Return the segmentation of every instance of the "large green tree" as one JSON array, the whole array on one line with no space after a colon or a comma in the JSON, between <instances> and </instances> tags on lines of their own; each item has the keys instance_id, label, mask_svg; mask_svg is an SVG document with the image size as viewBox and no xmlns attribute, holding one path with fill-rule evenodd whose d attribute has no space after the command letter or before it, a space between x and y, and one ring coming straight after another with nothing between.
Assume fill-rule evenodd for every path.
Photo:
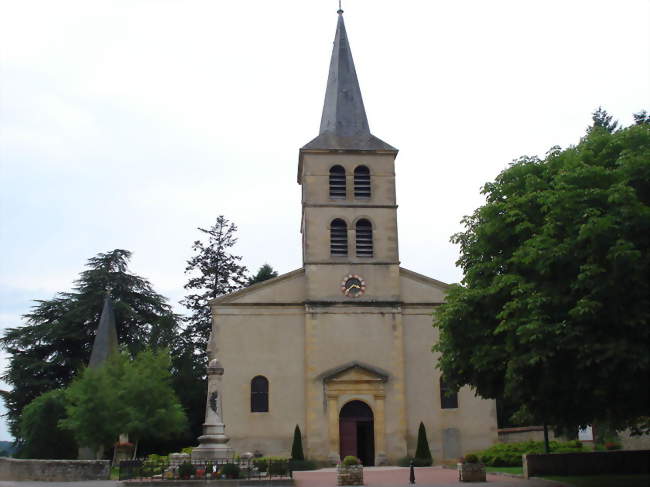
<instances>
[{"instance_id":1,"label":"large green tree","mask_svg":"<svg viewBox=\"0 0 650 487\"><path fill-rule=\"evenodd\" d=\"M246 267L240 265L241 257L232 254L231 249L237 243L236 233L237 229L236 225L220 215L213 226L207 229L197 228L207 238L207 242L196 240L192 246L194 254L187 262L186 273L190 276L184 287L191 292L180 302L190 310L190 315L187 319L186 333L190 335L203 355L211 330L211 315L209 301L215 298L235 291L243 287L246 281Z\"/></svg>"},{"instance_id":2,"label":"large green tree","mask_svg":"<svg viewBox=\"0 0 650 487\"><path fill-rule=\"evenodd\" d=\"M137 443L144 438L166 438L180 434L186 430L187 424L185 413L171 385L171 359L168 351L159 351L143 350L132 361L127 354L115 354L103 367L86 369L76 378L65 392L67 417L60 422L61 426L72 431L78 443L97 450L110 447L121 433L126 433Z\"/></svg>"},{"instance_id":3,"label":"large green tree","mask_svg":"<svg viewBox=\"0 0 650 487\"><path fill-rule=\"evenodd\" d=\"M433 351L441 353L439 365L447 382L457 386L470 385L484 398L502 398L521 407L519 413L540 424L569 428L598 421L620 428L632 424L650 412L649 391L644 381L650 374L650 182L650 128L646 115L635 115L636 125L617 130L610 116L598 110L594 115L594 124L578 144L565 150L553 147L543 159L522 156L483 189L487 202L464 220L465 230L451 239L461 247L458 264L464 272L462 285L453 286L436 316L440 339Z\"/></svg>"},{"instance_id":4,"label":"large green tree","mask_svg":"<svg viewBox=\"0 0 650 487\"><path fill-rule=\"evenodd\" d=\"M18 420L25 406L45 392L66 387L78 371L88 363L96 329L99 321L106 289L110 290L114 305L119 341L133 355L147 347L178 346L178 333L177 320L165 298L154 291L149 281L128 271L128 262L131 254L128 250L116 249L89 259L86 270L81 273L72 291L59 293L51 300L38 300L32 310L24 316L26 323L22 326L7 329L0 341L0 345L9 355L9 363L2 378L13 388L3 395L8 411L7 415L11 432L19 441L22 437Z\"/></svg>"}]
</instances>

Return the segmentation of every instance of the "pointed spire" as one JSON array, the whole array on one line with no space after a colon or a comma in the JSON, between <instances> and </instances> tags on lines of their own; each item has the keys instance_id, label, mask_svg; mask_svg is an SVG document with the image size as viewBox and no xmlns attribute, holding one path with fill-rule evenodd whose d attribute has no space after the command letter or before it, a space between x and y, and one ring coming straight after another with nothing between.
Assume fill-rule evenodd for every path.
<instances>
[{"instance_id":1,"label":"pointed spire","mask_svg":"<svg viewBox=\"0 0 650 487\"><path fill-rule=\"evenodd\" d=\"M302 149L338 149L361 150L383 150L396 151L396 149L370 134L369 126L343 18L343 11L338 9L338 21L332 54L319 135Z\"/></svg>"},{"instance_id":2,"label":"pointed spire","mask_svg":"<svg viewBox=\"0 0 650 487\"><path fill-rule=\"evenodd\" d=\"M118 350L118 341L115 317L111 298L108 292L105 297L101 316L95 337L88 367L93 368L98 367L106 362L110 355Z\"/></svg>"}]
</instances>

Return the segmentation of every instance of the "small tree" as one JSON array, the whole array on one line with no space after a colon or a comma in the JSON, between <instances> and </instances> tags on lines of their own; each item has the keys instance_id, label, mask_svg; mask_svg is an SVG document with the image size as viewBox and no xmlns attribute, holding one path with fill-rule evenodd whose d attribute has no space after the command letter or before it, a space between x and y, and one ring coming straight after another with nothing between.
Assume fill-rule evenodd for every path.
<instances>
[{"instance_id":1,"label":"small tree","mask_svg":"<svg viewBox=\"0 0 650 487\"><path fill-rule=\"evenodd\" d=\"M142 352L132 361L124 354L116 354L100 369L86 369L71 385L66 392L66 411L68 417L60 422L61 426L72 431L78 443L100 451L102 447L110 447L120 433L126 433L137 442L143 438L164 438L181 432L186 428L187 422L185 415L170 385L171 376L169 372L171 361L168 351L154 352L146 350Z\"/></svg>"},{"instance_id":2,"label":"small tree","mask_svg":"<svg viewBox=\"0 0 650 487\"><path fill-rule=\"evenodd\" d=\"M24 458L47 459L71 459L77 457L78 449L73 436L69 431L59 428L58 422L65 418L65 392L61 390L53 390L43 394L31 402L24 408L20 418L21 447L18 456Z\"/></svg>"},{"instance_id":3,"label":"small tree","mask_svg":"<svg viewBox=\"0 0 650 487\"><path fill-rule=\"evenodd\" d=\"M428 442L426 434L426 430L422 421L419 426L418 433L417 446L415 456L417 460L425 461L420 463L426 463L426 465L431 465L433 461Z\"/></svg>"},{"instance_id":4,"label":"small tree","mask_svg":"<svg viewBox=\"0 0 650 487\"><path fill-rule=\"evenodd\" d=\"M291 459L300 461L304 460L304 455L303 451L301 433L300 429L297 424L294 431L294 434L291 452Z\"/></svg>"},{"instance_id":5,"label":"small tree","mask_svg":"<svg viewBox=\"0 0 650 487\"><path fill-rule=\"evenodd\" d=\"M273 269L269 264L265 263L258 271L254 276L250 276L246 284L248 286L274 278L278 276L278 272Z\"/></svg>"}]
</instances>

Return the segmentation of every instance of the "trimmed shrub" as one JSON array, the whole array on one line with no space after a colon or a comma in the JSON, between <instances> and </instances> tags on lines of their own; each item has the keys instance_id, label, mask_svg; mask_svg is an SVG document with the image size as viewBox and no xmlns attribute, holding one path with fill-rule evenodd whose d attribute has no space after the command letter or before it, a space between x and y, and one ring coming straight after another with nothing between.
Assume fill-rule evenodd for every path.
<instances>
[{"instance_id":1,"label":"trimmed shrub","mask_svg":"<svg viewBox=\"0 0 650 487\"><path fill-rule=\"evenodd\" d=\"M180 464L178 468L178 473L180 478L184 479L188 479L193 475L194 475L196 470L193 464L192 464L188 462L183 462L185 463Z\"/></svg>"},{"instance_id":2,"label":"trimmed shrub","mask_svg":"<svg viewBox=\"0 0 650 487\"><path fill-rule=\"evenodd\" d=\"M314 461L308 460L289 460L289 469L292 471L302 471L315 470L317 469L317 465Z\"/></svg>"},{"instance_id":3,"label":"trimmed shrub","mask_svg":"<svg viewBox=\"0 0 650 487\"><path fill-rule=\"evenodd\" d=\"M430 450L426 434L426 430L422 421L419 426L418 433L417 446L415 456L416 460L423 465L415 465L418 466L432 466L433 460Z\"/></svg>"},{"instance_id":4,"label":"trimmed shrub","mask_svg":"<svg viewBox=\"0 0 650 487\"><path fill-rule=\"evenodd\" d=\"M346 466L359 465L360 463L359 459L357 457L353 456L349 455L351 456L346 456L343 460L342 464Z\"/></svg>"},{"instance_id":5,"label":"trimmed shrub","mask_svg":"<svg viewBox=\"0 0 650 487\"><path fill-rule=\"evenodd\" d=\"M224 464L221 470L221 474L227 478L234 479L235 479L239 478L240 470L240 466L232 463L226 463L228 464Z\"/></svg>"},{"instance_id":6,"label":"trimmed shrub","mask_svg":"<svg viewBox=\"0 0 650 487\"><path fill-rule=\"evenodd\" d=\"M508 443L497 443L486 449L476 453L480 460L484 465L500 467L505 466L522 466L522 454L544 454L544 442L539 441L526 441L528 442ZM582 452L582 442L573 439L572 441L564 442L553 441L549 442L549 450L553 453L561 453Z\"/></svg>"},{"instance_id":7,"label":"trimmed shrub","mask_svg":"<svg viewBox=\"0 0 650 487\"><path fill-rule=\"evenodd\" d=\"M300 429L297 424L294 431L294 434L291 452L291 459L295 461L301 461L305 460L302 444L301 433Z\"/></svg>"},{"instance_id":8,"label":"trimmed shrub","mask_svg":"<svg viewBox=\"0 0 650 487\"><path fill-rule=\"evenodd\" d=\"M464 459L464 462L462 463L473 463L471 464L479 463L479 459L477 455L473 454L467 454Z\"/></svg>"}]
</instances>

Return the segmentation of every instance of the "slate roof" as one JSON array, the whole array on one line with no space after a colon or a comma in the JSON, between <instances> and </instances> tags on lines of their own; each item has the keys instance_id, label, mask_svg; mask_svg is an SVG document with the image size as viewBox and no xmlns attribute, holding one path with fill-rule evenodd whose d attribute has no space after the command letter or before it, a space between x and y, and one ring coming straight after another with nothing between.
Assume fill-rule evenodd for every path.
<instances>
[{"instance_id":1,"label":"slate roof","mask_svg":"<svg viewBox=\"0 0 650 487\"><path fill-rule=\"evenodd\" d=\"M343 18L343 11L339 10L339 14L327 85L319 135L301 149L304 150L351 150L388 151L397 152L395 148L371 134L368 122Z\"/></svg>"},{"instance_id":2,"label":"slate roof","mask_svg":"<svg viewBox=\"0 0 650 487\"><path fill-rule=\"evenodd\" d=\"M106 362L110 355L118 350L118 341L115 317L111 298L107 295L104 300L103 308L92 349L89 364L89 368L95 368L101 366Z\"/></svg>"}]
</instances>

